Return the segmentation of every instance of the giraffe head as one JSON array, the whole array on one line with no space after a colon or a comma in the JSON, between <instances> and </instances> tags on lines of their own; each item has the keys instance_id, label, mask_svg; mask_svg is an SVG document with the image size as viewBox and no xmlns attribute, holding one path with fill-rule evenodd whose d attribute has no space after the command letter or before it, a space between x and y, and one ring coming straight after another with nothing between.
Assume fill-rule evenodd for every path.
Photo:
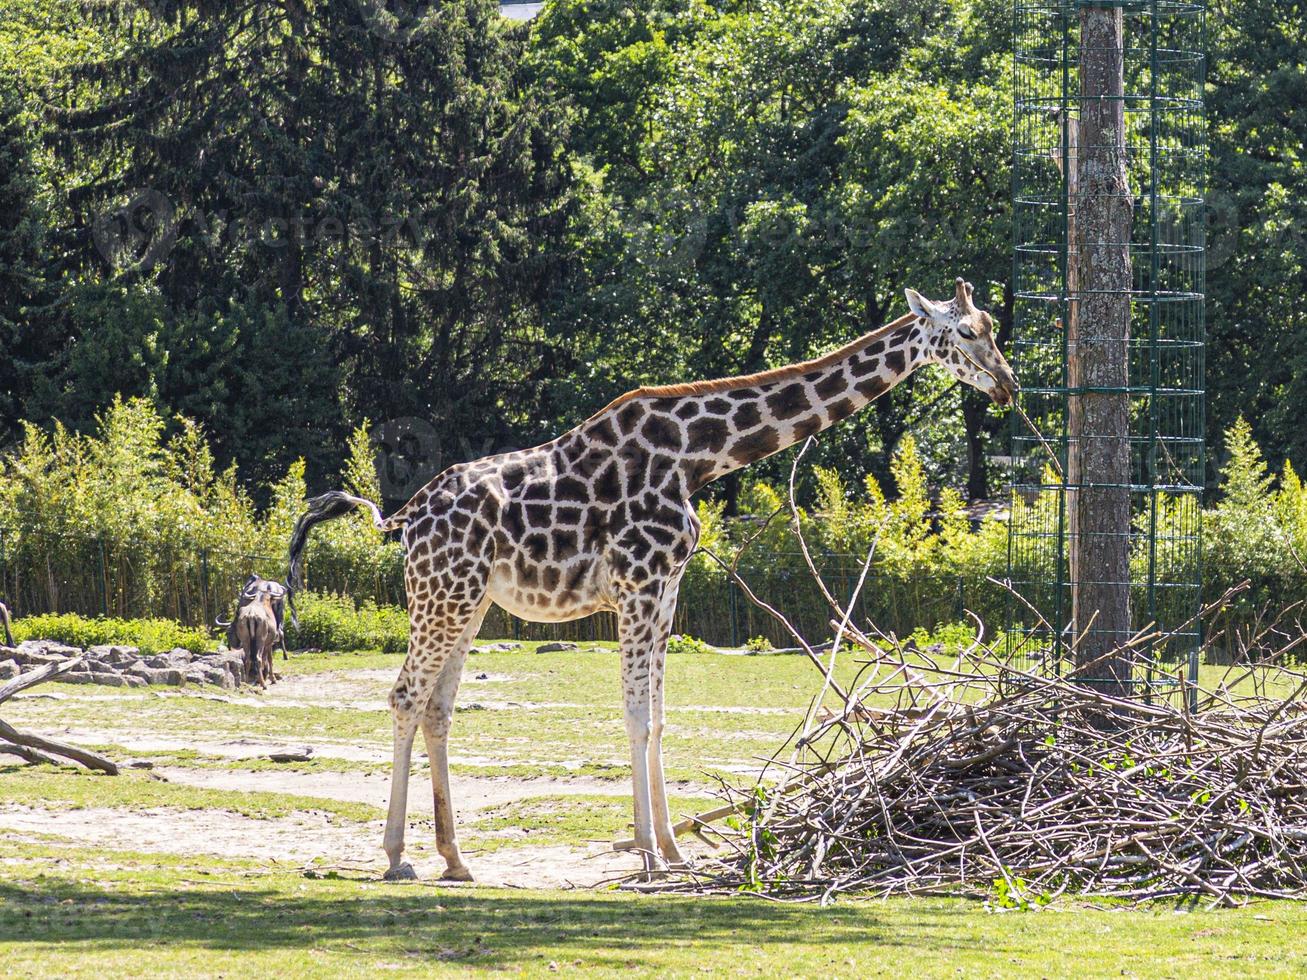
<instances>
[{"instance_id":1,"label":"giraffe head","mask_svg":"<svg viewBox=\"0 0 1307 980\"><path fill-rule=\"evenodd\" d=\"M945 366L955 377L985 393L997 404L1006 405L1012 402L1018 387L1010 366L996 345L993 334L993 322L988 312L979 309L972 303L972 285L957 278L955 299L934 303L910 288L905 291L911 312L925 321L933 360Z\"/></svg>"}]
</instances>

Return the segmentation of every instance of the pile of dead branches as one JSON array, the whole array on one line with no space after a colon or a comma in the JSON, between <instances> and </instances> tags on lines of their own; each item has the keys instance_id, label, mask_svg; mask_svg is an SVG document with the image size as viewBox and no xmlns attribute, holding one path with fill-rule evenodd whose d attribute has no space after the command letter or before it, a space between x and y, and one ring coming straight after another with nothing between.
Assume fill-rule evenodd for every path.
<instances>
[{"instance_id":1,"label":"pile of dead branches","mask_svg":"<svg viewBox=\"0 0 1307 980\"><path fill-rule=\"evenodd\" d=\"M744 817L724 836L734 855L687 880L685 886L701 890L753 888L778 897L819 898L850 891L875 894L972 893L1015 904L1044 902L1064 892L1143 899L1192 894L1223 904L1242 896L1307 897L1307 712L1294 697L1205 695L1195 712L1181 691L1169 697L1118 699L1070 681L1013 669L979 649L935 670L906 662L852 691L848 710L830 715L805 738L809 759L791 766L778 788L735 798ZM877 708L864 707L896 687L897 703Z\"/></svg>"},{"instance_id":2,"label":"pile of dead branches","mask_svg":"<svg viewBox=\"0 0 1307 980\"><path fill-rule=\"evenodd\" d=\"M1065 893L1143 900L1185 895L1224 905L1246 897L1307 897L1307 676L1286 666L1305 637L1300 624L1275 621L1244 643L1246 660L1204 693L1179 672L1128 688L1094 683L1094 663L1076 677L1059 677L1055 665L1027 656L1018 660L978 641L952 657L916 649L851 620L859 585L844 603L830 595L809 558L809 570L833 609L834 646L828 655L808 642L728 568L747 596L782 622L823 675L821 691L795 737L748 790L726 790L730 805L677 827L705 834L708 823L730 810L734 819L711 828L729 848L727 857L655 887L694 891L751 890L777 898L824 900L836 894L973 894L1016 908L1045 902ZM847 690L835 682L834 658L841 645L851 646L863 669ZM1145 630L1127 645L1165 649L1169 636ZM1203 612L1209 616L1245 587L1238 587ZM798 528L791 476L790 511Z\"/></svg>"}]
</instances>

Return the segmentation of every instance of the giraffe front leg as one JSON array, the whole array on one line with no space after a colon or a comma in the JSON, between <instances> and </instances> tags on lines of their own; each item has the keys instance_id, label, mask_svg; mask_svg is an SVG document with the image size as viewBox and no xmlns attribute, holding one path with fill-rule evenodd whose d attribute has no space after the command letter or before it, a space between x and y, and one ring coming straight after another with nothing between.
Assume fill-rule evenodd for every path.
<instances>
[{"instance_id":1,"label":"giraffe front leg","mask_svg":"<svg viewBox=\"0 0 1307 980\"><path fill-rule=\"evenodd\" d=\"M663 588L650 586L627 597L621 606L622 677L626 728L631 749L634 814L634 841L643 858L645 881L660 865L658 848L662 837L670 835L661 762L661 751L655 738L661 727L653 709L653 683L655 676L661 678L662 661L665 655L670 618L663 615ZM659 823L667 824L663 830L656 829Z\"/></svg>"},{"instance_id":2,"label":"giraffe front leg","mask_svg":"<svg viewBox=\"0 0 1307 980\"><path fill-rule=\"evenodd\" d=\"M656 660L651 680L651 713L652 721L648 751L648 762L653 828L660 853L670 868L677 870L688 868L689 864L678 848L672 823L663 767L662 742L665 714L663 688L665 644Z\"/></svg>"},{"instance_id":3,"label":"giraffe front leg","mask_svg":"<svg viewBox=\"0 0 1307 980\"><path fill-rule=\"evenodd\" d=\"M634 838L636 849L642 854L643 872L642 880L647 880L657 867L651 800L651 788L648 765L651 724L650 723L647 678L640 670L627 671L623 669L625 693L625 719L632 760ZM640 696L640 686L644 686L644 697ZM631 689L634 678L635 690Z\"/></svg>"}]
</instances>

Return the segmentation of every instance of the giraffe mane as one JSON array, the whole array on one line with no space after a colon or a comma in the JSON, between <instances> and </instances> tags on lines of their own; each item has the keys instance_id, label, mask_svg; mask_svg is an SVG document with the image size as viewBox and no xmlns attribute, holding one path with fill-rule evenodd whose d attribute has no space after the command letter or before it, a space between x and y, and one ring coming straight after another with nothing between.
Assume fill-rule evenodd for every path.
<instances>
[{"instance_id":1,"label":"giraffe mane","mask_svg":"<svg viewBox=\"0 0 1307 980\"><path fill-rule=\"evenodd\" d=\"M590 418L598 418L634 399L646 397L662 398L691 396L715 393L782 381L803 375L811 371L823 369L847 357L861 348L914 321L918 317L909 313L850 342L842 347L813 359L751 374L660 386L646 386L631 390L619 396Z\"/></svg>"}]
</instances>

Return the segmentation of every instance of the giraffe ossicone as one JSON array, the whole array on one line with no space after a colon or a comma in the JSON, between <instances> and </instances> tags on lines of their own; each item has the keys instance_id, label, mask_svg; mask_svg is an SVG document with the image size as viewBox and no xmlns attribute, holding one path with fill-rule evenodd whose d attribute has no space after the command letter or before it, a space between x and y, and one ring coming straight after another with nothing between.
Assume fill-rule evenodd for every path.
<instances>
[{"instance_id":1,"label":"giraffe ossicone","mask_svg":"<svg viewBox=\"0 0 1307 980\"><path fill-rule=\"evenodd\" d=\"M449 786L447 745L458 685L469 649L492 601L519 618L541 622L568 621L607 609L618 614L625 721L631 751L635 840L646 870L685 864L672 831L661 754L664 714L663 668L680 580L701 529L690 496L711 481L790 446L857 412L925 364L936 363L1004 405L1015 396L1016 380L994 340L991 316L973 305L971 285L958 278L953 299L935 303L907 289L910 313L823 357L754 375L635 390L618 398L570 431L541 446L458 464L439 474L387 519L373 502L337 491L313 499L291 535L289 584L300 588L302 551L312 526L364 506L382 531L402 530L410 636L408 653L389 698L394 738L392 789L383 845L391 862L387 878L412 877L412 867L402 860L412 744L420 727L430 759L438 850L446 862L445 877L465 881L471 876L459 850Z\"/></svg>"}]
</instances>

